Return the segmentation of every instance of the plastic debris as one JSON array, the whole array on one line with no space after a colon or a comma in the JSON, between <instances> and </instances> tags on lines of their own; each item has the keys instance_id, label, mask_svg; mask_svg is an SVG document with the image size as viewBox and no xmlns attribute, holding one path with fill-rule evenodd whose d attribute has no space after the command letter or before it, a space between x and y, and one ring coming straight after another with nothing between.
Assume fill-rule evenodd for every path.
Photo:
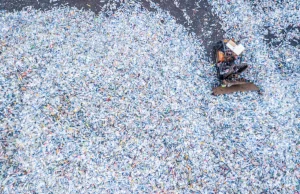
<instances>
[{"instance_id":1,"label":"plastic debris","mask_svg":"<svg viewBox=\"0 0 300 194\"><path fill-rule=\"evenodd\" d=\"M234 4L222 1L210 1L215 11L223 21L228 37L237 37L245 47L245 59L251 67L245 76L263 88L263 96L253 93L238 93L216 97L211 95L212 84L217 81L214 66L204 59L205 51L195 36L191 35L168 14L158 8L155 13L142 10L138 4L124 4L114 13L109 13L109 17L67 7L58 8L43 12L32 10L10 13L0 12L0 40L4 42L0 56L0 144L0 172L1 193L126 193L161 192L246 193L290 193L299 191L299 130L300 126L299 85L299 66L292 66L293 72L286 70L286 77L277 68L279 50L271 50L263 40L263 31L258 17L249 11L250 4L239 1ZM287 63L294 63L295 53L289 53ZM241 25L240 30L228 31L229 27ZM233 13L240 14L237 19Z\"/></svg>"}]
</instances>

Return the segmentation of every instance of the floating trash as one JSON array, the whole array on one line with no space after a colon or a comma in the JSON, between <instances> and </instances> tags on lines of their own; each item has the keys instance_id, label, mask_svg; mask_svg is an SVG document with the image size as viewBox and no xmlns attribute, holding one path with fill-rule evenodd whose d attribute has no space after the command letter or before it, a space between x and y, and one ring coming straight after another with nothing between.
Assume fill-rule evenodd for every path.
<instances>
[{"instance_id":1,"label":"floating trash","mask_svg":"<svg viewBox=\"0 0 300 194\"><path fill-rule=\"evenodd\" d=\"M270 53L280 51L271 49L264 41L260 24L256 27L254 14L249 11L247 3L229 4L210 1L215 10L223 21L225 31L234 25L243 24L243 28L226 33L240 39L246 49L245 59L251 68L243 75L263 89L263 96L256 93L238 93L216 97L211 95L211 89L216 81L215 69L205 58L204 48L195 36L191 35L168 14L157 7L157 12L148 12L136 4L126 3L108 17L67 7L56 8L48 11L26 10L12 13L0 12L0 39L2 43L0 59L0 141L1 193L98 193L177 192L184 193L200 191L206 193L219 192L246 193L250 192L295 193L299 190L299 94L299 66L293 66L293 72L287 71L285 77L277 68L278 57ZM234 15L225 13L233 8L240 15L246 10L245 15L230 22ZM290 52L287 63L294 62L294 54Z\"/></svg>"}]
</instances>

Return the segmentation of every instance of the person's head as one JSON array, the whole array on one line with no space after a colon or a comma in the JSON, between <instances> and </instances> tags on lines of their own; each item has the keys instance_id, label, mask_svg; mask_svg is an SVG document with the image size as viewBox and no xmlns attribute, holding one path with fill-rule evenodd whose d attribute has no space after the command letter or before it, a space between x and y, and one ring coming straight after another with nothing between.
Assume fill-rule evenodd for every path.
<instances>
[{"instance_id":1,"label":"person's head","mask_svg":"<svg viewBox=\"0 0 300 194\"><path fill-rule=\"evenodd\" d=\"M235 60L235 57L233 56L229 56L227 59L228 62L231 62Z\"/></svg>"}]
</instances>

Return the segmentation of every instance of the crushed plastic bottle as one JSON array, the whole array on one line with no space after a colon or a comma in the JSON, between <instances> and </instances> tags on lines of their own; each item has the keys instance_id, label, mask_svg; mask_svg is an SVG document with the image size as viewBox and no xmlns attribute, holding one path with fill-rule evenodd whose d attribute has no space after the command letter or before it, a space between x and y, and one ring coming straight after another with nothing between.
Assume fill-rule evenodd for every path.
<instances>
[{"instance_id":1,"label":"crushed plastic bottle","mask_svg":"<svg viewBox=\"0 0 300 194\"><path fill-rule=\"evenodd\" d=\"M1 193L50 193L91 193L180 192L184 193L201 191L205 193L220 192L246 193L253 192L296 192L299 176L299 110L299 66L292 65L297 53L295 48L283 43L285 51L270 47L263 41L265 30L258 15L251 11L251 2L209 1L223 22L224 30L239 28L227 32L227 37L237 37L246 48L245 58L250 67L245 76L260 86L264 91L262 97L256 93L238 93L216 97L211 95L212 85L217 82L214 68L205 58L206 53L201 43L194 34L190 34L167 13L156 6L157 12L147 12L137 4L125 3L114 13L108 12L109 17L67 7L56 8L45 12L31 9L12 13L0 12L0 27L0 38L4 44L0 58L0 135L1 189ZM285 76L277 69L278 57L285 54L284 58L293 70L284 72L289 76ZM278 12L286 13L286 7ZM291 23L297 22L290 18Z\"/></svg>"}]
</instances>

